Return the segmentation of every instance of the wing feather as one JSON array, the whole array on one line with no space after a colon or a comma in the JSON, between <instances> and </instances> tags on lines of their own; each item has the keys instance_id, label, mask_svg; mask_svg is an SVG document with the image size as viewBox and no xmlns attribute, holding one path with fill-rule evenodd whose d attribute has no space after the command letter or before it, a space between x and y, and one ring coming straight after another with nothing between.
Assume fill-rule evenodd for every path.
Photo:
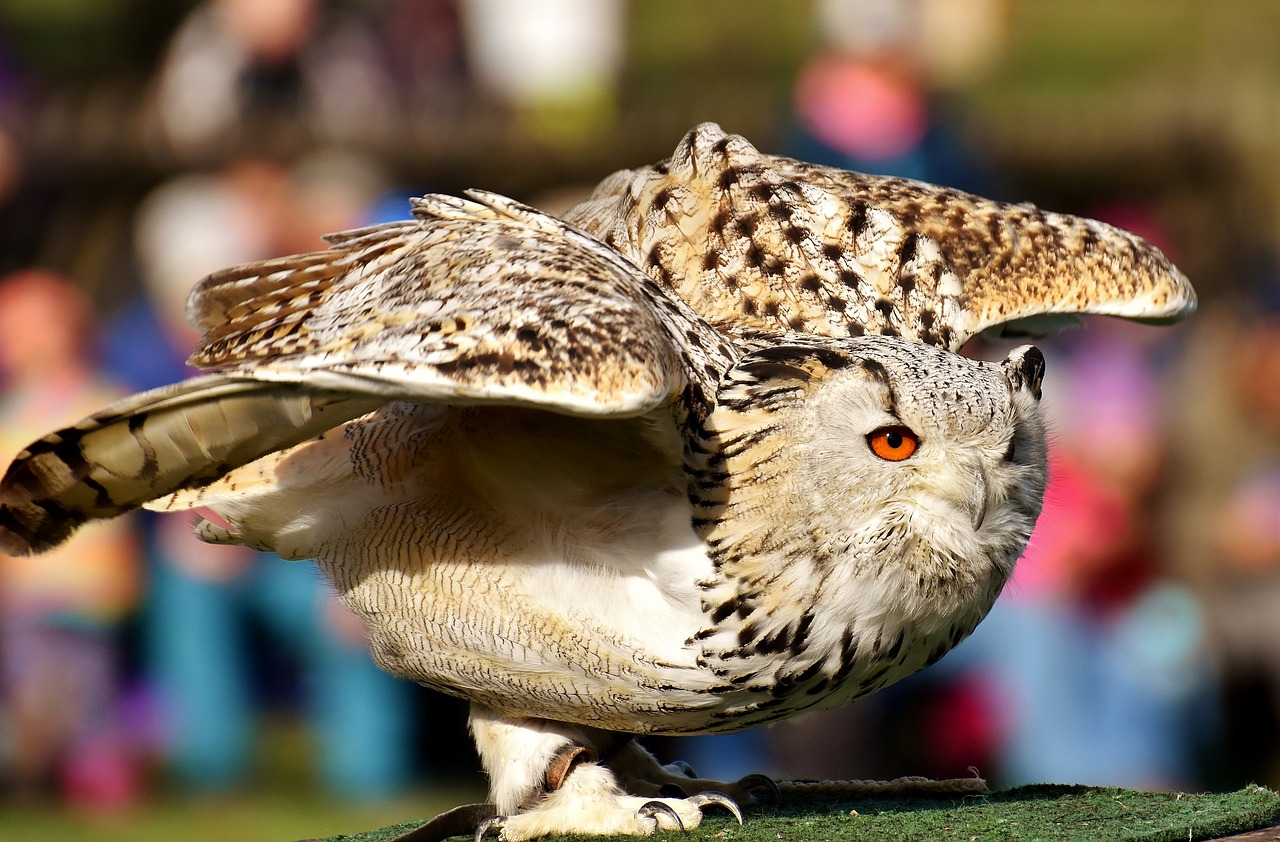
<instances>
[{"instance_id":1,"label":"wing feather","mask_svg":"<svg viewBox=\"0 0 1280 842\"><path fill-rule=\"evenodd\" d=\"M1000 203L955 190L904 179L866 175L760 153L742 137L727 134L712 123L692 129L669 159L651 167L618 172L601 183L591 197L564 217L620 250L730 336L755 331L847 337L866 333L900 335L952 350L985 329L1053 314L1103 314L1150 321L1172 321L1192 313L1197 299L1187 279L1152 244L1112 226L1086 219L1043 211L1033 205Z\"/></svg>"},{"instance_id":2,"label":"wing feather","mask_svg":"<svg viewBox=\"0 0 1280 842\"><path fill-rule=\"evenodd\" d=\"M91 519L113 517L180 488L206 484L233 469L273 451L300 443L344 422L372 411L384 402L379 398L321 391L299 384L274 384L216 373L126 398L68 428L47 435L19 453L0 482L0 552L13 555L46 550L67 539L78 526Z\"/></svg>"},{"instance_id":3,"label":"wing feather","mask_svg":"<svg viewBox=\"0 0 1280 842\"><path fill-rule=\"evenodd\" d=\"M193 290L188 314L205 335L191 362L199 367L249 371L255 378L307 382L406 399L534 404L565 413L599 415L642 414L682 393L692 380L706 381L704 361L731 353L714 331L617 253L553 217L494 194L475 192L472 200L434 194L415 201L415 220L336 235L328 251L284 258L213 274Z\"/></svg>"},{"instance_id":4,"label":"wing feather","mask_svg":"<svg viewBox=\"0 0 1280 842\"><path fill-rule=\"evenodd\" d=\"M0 550L11 554L55 546L87 519L112 516L183 489L202 487L247 463L298 444L395 400L445 404L518 405L570 414L611 418L667 413L666 436L675 439L677 415L709 404L718 374L734 354L722 336L613 250L553 217L494 194L475 193L471 199L432 195L415 202L415 219L334 235L331 249L221 271L200 282L189 300L188 317L204 333L192 362L215 373L135 396L34 443L18 456L0 483Z\"/></svg>"}]
</instances>

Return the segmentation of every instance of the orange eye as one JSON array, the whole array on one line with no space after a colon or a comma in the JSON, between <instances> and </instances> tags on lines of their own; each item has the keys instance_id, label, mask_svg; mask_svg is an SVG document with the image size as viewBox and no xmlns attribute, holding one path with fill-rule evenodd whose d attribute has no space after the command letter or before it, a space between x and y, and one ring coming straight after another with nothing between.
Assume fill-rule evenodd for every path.
<instances>
[{"instance_id":1,"label":"orange eye","mask_svg":"<svg viewBox=\"0 0 1280 842\"><path fill-rule=\"evenodd\" d=\"M904 426L897 425L880 428L874 431L867 436L868 445L874 454L885 460L895 462L906 460L915 453L919 445L919 439L914 432Z\"/></svg>"}]
</instances>

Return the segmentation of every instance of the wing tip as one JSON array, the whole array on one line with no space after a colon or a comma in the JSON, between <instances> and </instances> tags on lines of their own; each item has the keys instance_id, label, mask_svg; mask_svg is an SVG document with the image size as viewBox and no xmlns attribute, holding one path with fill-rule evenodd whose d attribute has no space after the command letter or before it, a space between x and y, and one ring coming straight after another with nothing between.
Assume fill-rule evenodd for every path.
<instances>
[{"instance_id":1,"label":"wing tip","mask_svg":"<svg viewBox=\"0 0 1280 842\"><path fill-rule=\"evenodd\" d=\"M1152 325L1171 325L1186 319L1198 309L1198 296L1189 278L1158 248L1138 235L1116 226L1090 219L1052 214L1067 233L1056 251L1051 251L1048 269L1061 283L1054 296L1045 296L1043 285L1024 288L1016 278L972 286L967 285L963 293L969 312L959 314L956 327L961 343L976 334L987 333L1003 336L1042 336L1057 332L1070 316L1104 316ZM1081 234L1089 234L1087 247Z\"/></svg>"},{"instance_id":2,"label":"wing tip","mask_svg":"<svg viewBox=\"0 0 1280 842\"><path fill-rule=\"evenodd\" d=\"M1198 296L1189 278L1180 270L1156 247L1136 236L1129 234L1130 239L1136 242L1137 256L1128 273L1122 265L1118 272L1133 275L1134 295L1103 299L1082 311L1091 314L1112 316L1148 324L1172 324L1191 316L1198 307Z\"/></svg>"},{"instance_id":3,"label":"wing tip","mask_svg":"<svg viewBox=\"0 0 1280 842\"><path fill-rule=\"evenodd\" d=\"M6 501L0 504L0 554L12 556L34 555L53 549L67 540L84 522L84 518L76 518L59 506L57 510L41 502L13 503Z\"/></svg>"}]
</instances>

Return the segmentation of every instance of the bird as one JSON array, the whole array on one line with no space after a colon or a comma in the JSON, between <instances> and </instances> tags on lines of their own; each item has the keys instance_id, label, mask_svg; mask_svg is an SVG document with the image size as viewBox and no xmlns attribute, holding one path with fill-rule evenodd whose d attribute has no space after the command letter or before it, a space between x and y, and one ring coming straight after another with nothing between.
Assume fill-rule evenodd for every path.
<instances>
[{"instance_id":1,"label":"bird","mask_svg":"<svg viewBox=\"0 0 1280 842\"><path fill-rule=\"evenodd\" d=\"M82 523L144 506L162 512L196 510L198 537L314 561L348 607L367 622L371 655L387 671L470 702L469 726L489 782L489 801L463 810L467 832L518 841L556 833L641 835L697 827L706 809L723 808L737 817L772 786L757 774L732 782L700 779L684 764L661 765L638 741L641 735L727 733L850 702L932 664L977 627L1009 578L1039 516L1047 474L1045 428L1039 401L1047 361L1032 344L993 362L956 353L981 331L1033 334L1086 312L1164 323L1189 315L1197 300L1189 282L1152 244L1107 224L901 179L857 174L766 154L708 122L691 129L667 160L614 174L561 218L485 190L413 199L412 218L327 236L329 248L214 272L193 287L186 316L202 335L191 360L204 374L122 400L23 449L0 482L0 553L36 553L62 542Z\"/></svg>"}]
</instances>

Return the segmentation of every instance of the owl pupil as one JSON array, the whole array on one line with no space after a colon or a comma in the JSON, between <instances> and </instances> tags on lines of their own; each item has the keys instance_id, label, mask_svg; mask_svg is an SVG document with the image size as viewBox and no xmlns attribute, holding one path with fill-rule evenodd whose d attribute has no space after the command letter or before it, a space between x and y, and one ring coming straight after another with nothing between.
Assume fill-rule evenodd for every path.
<instances>
[{"instance_id":1,"label":"owl pupil","mask_svg":"<svg viewBox=\"0 0 1280 842\"><path fill-rule=\"evenodd\" d=\"M903 436L897 432L890 432L886 434L886 444L892 449L898 449L902 447L904 443Z\"/></svg>"}]
</instances>

